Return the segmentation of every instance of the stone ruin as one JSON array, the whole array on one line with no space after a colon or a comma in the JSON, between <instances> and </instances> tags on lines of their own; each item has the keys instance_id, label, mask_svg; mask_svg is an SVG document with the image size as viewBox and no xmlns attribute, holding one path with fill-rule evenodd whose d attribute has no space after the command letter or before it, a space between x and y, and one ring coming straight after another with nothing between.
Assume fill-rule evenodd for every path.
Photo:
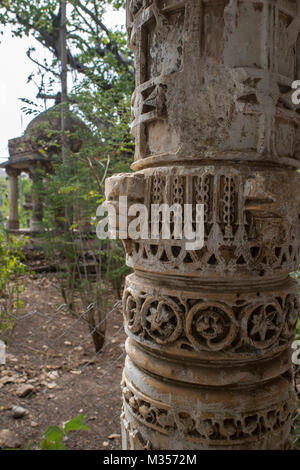
<instances>
[{"instance_id":1,"label":"stone ruin","mask_svg":"<svg viewBox=\"0 0 300 470\"><path fill-rule=\"evenodd\" d=\"M53 171L53 162L60 162L61 130L60 111L54 106L33 119L29 124L26 129L23 136L9 140L9 159L0 165L0 168L5 168L9 181L9 212L7 228L10 232L19 233L29 230L20 230L19 225L19 215L18 211L19 195L18 177L23 172L27 173L32 181L32 188L31 201L24 202L27 207L32 209L32 213L29 232L34 233L40 233L43 229L43 196L40 189L43 185L43 172L49 173ZM77 152L80 148L81 144L75 136L71 136L67 141L72 151ZM72 132L78 125L84 126L75 116L71 116L69 120L69 130Z\"/></svg>"},{"instance_id":2,"label":"stone ruin","mask_svg":"<svg viewBox=\"0 0 300 470\"><path fill-rule=\"evenodd\" d=\"M127 356L122 385L124 408L122 415L123 449L162 449L183 450L208 449L291 449L293 445L293 423L296 407L294 372L291 356L298 314L298 284L288 274L298 269L300 214L299 184L300 150L299 144L300 116L291 99L291 83L299 77L299 45L300 17L299 0L127 0L127 26L130 46L134 52L136 63L136 87L132 100L132 127L136 140L136 151L132 174L118 175L107 180L107 201L118 207L119 196L127 196L129 205L142 201L148 208L152 204L203 204L205 217L205 244L201 250L187 251L183 240L124 240L128 264L135 272L127 278L123 300L125 326L128 337L126 345Z\"/></svg>"}]
</instances>

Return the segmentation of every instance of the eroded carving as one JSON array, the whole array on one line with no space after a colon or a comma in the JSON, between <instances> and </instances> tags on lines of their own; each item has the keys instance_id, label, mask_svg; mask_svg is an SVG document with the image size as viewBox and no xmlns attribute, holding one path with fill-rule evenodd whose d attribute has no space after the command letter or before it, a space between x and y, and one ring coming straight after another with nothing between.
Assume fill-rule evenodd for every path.
<instances>
[{"instance_id":1,"label":"eroded carving","mask_svg":"<svg viewBox=\"0 0 300 470\"><path fill-rule=\"evenodd\" d=\"M270 175L260 170L255 170L242 167L239 172L226 167L215 169L209 167L200 170L201 176L192 173L175 175L166 169L157 170L151 176L139 174L129 176L132 186L141 190L140 198L134 198L135 190L128 191L131 201L145 201L149 215L149 231L151 235L151 204L180 204L182 207L189 202L195 208L197 204L204 204L204 216L205 244L202 250L187 251L181 240L176 240L171 229L171 240L162 239L160 223L160 239L138 240L128 246L127 259L128 264L136 269L147 269L160 272L180 272L187 275L193 274L200 277L221 276L234 276L238 273L243 276L261 278L273 276L277 273L287 273L296 270L299 264L300 250L299 225L300 204L294 198L290 202L285 199L285 191L297 192L298 180L291 171L287 174L279 170ZM107 198L117 204L117 198L127 193L124 188L114 193L107 191ZM113 187L117 189L117 183Z\"/></svg>"},{"instance_id":2,"label":"eroded carving","mask_svg":"<svg viewBox=\"0 0 300 470\"><path fill-rule=\"evenodd\" d=\"M267 435L284 429L291 418L295 417L295 404L292 399L287 402L280 402L275 406L267 406L262 410L245 413L241 413L237 416L224 415L223 417L215 418L211 417L209 413L203 413L199 416L195 416L184 409L173 409L169 406L161 402L153 401L151 398L139 393L134 387L125 380L123 384L123 395L125 404L136 419L152 429L163 434L178 435L178 438L191 438L195 441L208 441L212 444L218 442L233 442L250 441L258 437L261 439L266 437Z\"/></svg>"},{"instance_id":3,"label":"eroded carving","mask_svg":"<svg viewBox=\"0 0 300 470\"><path fill-rule=\"evenodd\" d=\"M289 281L275 293L269 290L259 289L254 293L250 291L230 296L230 301L225 301L226 294L221 289L213 295L208 292L189 294L181 292L180 297L170 290L140 286L138 281L134 277L128 279L123 298L123 308L125 319L125 326L135 339L142 343L171 346L173 351L189 348L190 351L235 352L235 359L239 360L243 357L254 357L262 351L269 354L281 351L289 347L295 335L296 326L299 313L299 304L297 283ZM230 361L234 359L229 355Z\"/></svg>"},{"instance_id":4,"label":"eroded carving","mask_svg":"<svg viewBox=\"0 0 300 470\"><path fill-rule=\"evenodd\" d=\"M292 169L300 166L299 147L300 123L299 111L291 102L291 84L298 76L300 18L297 2L285 0L227 0L209 1L187 0L127 0L127 22L129 45L134 52L136 64L136 87L132 101L132 131L136 139L135 174L109 179L107 196L119 212L118 197L128 195L129 205L140 201L150 210L152 204L193 204L192 223L197 223L195 204L204 204L205 243L201 250L185 250L185 240L178 240L174 229L176 214L172 212L170 240L162 240L163 220L159 214L159 238L124 240L128 264L136 272L126 280L123 304L126 331L128 335L123 391L124 403L123 426L125 430L123 449L290 449L292 445L292 427L295 404L290 347L294 337L299 310L298 287L288 276L298 268L300 251L300 222L299 177ZM153 226L149 217L149 234Z\"/></svg>"}]
</instances>

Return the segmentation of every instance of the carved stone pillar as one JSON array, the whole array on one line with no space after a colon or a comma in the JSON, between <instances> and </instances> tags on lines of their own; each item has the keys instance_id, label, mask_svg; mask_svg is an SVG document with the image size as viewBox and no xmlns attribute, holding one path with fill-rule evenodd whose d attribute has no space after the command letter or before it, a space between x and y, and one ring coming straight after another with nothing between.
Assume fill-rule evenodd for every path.
<instances>
[{"instance_id":1,"label":"carved stone pillar","mask_svg":"<svg viewBox=\"0 0 300 470\"><path fill-rule=\"evenodd\" d=\"M205 210L205 246L199 251L186 251L184 241L177 240L125 240L127 262L135 271L127 279L123 298L125 325L128 336L126 362L123 381L124 411L122 415L123 449L288 449L292 447L292 423L295 410L294 380L291 359L291 348L298 316L298 285L288 274L297 269L299 260L299 176L294 169L300 168L300 152L295 150L300 119L291 102L291 83L296 77L295 47L300 26L300 19L295 1L279 0L129 0L127 4L127 24L130 44L136 56L136 89L132 99L133 129L136 138L135 173L111 178L107 182L107 200L117 206L118 197L128 195L129 203L142 202L149 208L152 203L203 203Z\"/></svg>"},{"instance_id":2,"label":"carved stone pillar","mask_svg":"<svg viewBox=\"0 0 300 470\"><path fill-rule=\"evenodd\" d=\"M42 220L43 222L43 204L41 192L42 184L42 174L38 168L35 168L30 171L30 175L32 180L32 214L30 223L30 227L31 231L41 231L43 227Z\"/></svg>"},{"instance_id":3,"label":"carved stone pillar","mask_svg":"<svg viewBox=\"0 0 300 470\"><path fill-rule=\"evenodd\" d=\"M6 173L8 174L9 184L9 209L7 229L10 230L18 230L19 228L18 202L18 177L20 173L18 170L11 168L6 168Z\"/></svg>"}]
</instances>

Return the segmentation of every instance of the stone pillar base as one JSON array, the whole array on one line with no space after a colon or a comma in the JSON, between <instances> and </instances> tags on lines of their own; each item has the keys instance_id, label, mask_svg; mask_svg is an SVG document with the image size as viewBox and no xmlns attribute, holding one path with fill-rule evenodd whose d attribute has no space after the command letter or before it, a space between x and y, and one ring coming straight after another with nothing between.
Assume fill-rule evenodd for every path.
<instances>
[{"instance_id":1,"label":"stone pillar base","mask_svg":"<svg viewBox=\"0 0 300 470\"><path fill-rule=\"evenodd\" d=\"M130 450L291 450L293 443L291 431L291 425L295 412L295 392L291 373L287 373L267 383L252 387L220 388L188 387L184 384L180 386L174 382L160 380L157 376L149 375L135 366L131 360L127 358L123 381L124 409L122 416L123 435L125 447Z\"/></svg>"}]
</instances>

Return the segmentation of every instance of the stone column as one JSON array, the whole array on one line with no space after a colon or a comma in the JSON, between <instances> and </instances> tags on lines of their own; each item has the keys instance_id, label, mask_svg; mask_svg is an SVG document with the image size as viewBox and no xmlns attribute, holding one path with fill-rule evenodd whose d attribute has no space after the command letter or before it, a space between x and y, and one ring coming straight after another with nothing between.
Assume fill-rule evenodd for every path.
<instances>
[{"instance_id":1,"label":"stone column","mask_svg":"<svg viewBox=\"0 0 300 470\"><path fill-rule=\"evenodd\" d=\"M300 167L300 154L295 143L299 129L300 119L291 102L291 82L296 79L297 66L295 52L300 23L296 2L284 0L127 0L127 22L129 41L136 57L136 89L132 99L133 131L136 138L135 173L111 178L107 182L107 200L117 206L118 197L128 195L129 203L144 202L148 208L155 203L204 204L205 224L205 244L201 250L187 251L183 240L125 240L127 262L135 271L127 278L123 301L127 343L127 356L123 380L123 449L290 449L292 445L292 424L295 411L295 398L291 348L298 316L298 285L288 274L297 269L299 261L299 176L295 170Z\"/></svg>"},{"instance_id":2,"label":"stone column","mask_svg":"<svg viewBox=\"0 0 300 470\"><path fill-rule=\"evenodd\" d=\"M41 192L42 184L42 175L39 168L35 168L30 171L30 175L32 180L32 215L30 223L30 227L31 231L41 231L43 227L42 223L43 219L43 204Z\"/></svg>"},{"instance_id":3,"label":"stone column","mask_svg":"<svg viewBox=\"0 0 300 470\"><path fill-rule=\"evenodd\" d=\"M20 173L18 170L11 168L6 168L6 173L8 174L9 184L9 209L8 222L7 226L8 230L18 230L19 228L18 202L18 177Z\"/></svg>"}]
</instances>

